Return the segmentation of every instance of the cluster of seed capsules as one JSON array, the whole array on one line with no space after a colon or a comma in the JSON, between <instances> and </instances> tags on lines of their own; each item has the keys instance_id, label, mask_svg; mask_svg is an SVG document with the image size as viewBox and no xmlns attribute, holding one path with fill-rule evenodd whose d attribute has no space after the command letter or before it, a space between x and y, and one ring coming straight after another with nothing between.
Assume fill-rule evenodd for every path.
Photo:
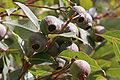
<instances>
[{"instance_id":1,"label":"cluster of seed capsules","mask_svg":"<svg viewBox=\"0 0 120 80\"><path fill-rule=\"evenodd\" d=\"M45 17L41 20L40 27L42 33L35 33L31 36L29 41L30 41L31 48L36 51L45 53L49 55L55 57L53 56L57 56L64 50L70 50L74 52L79 52L79 50L78 46L74 43L73 38L61 37L57 38L57 39L53 45L46 51L46 47L48 47L49 41L50 39L48 38L48 34L59 34L63 28L63 27L66 23L59 19L54 16L47 16ZM75 12L76 14L73 18L72 22L69 23L62 33L70 32L74 32L78 38L79 36L80 38L80 33L79 33L81 26L84 26L83 30L84 29L89 29L92 25L92 18L89 13L87 13L83 7L79 6L73 6L69 12L69 17L71 17ZM89 75L91 70L90 66L86 61L82 60L77 60L71 65L70 72L73 76L81 78L85 78ZM76 70L78 71L75 71Z\"/></svg>"},{"instance_id":2,"label":"cluster of seed capsules","mask_svg":"<svg viewBox=\"0 0 120 80\"><path fill-rule=\"evenodd\" d=\"M45 17L41 20L40 27L42 33L33 33L33 35L29 38L29 42L31 46L31 47L34 51L43 52L45 51L46 47L49 42L50 39L48 38L48 34L59 34L63 28L63 27L66 23L54 16L47 16ZM92 19L91 15L90 14L86 12L84 8L80 6L73 6L69 12L69 17L71 17L76 11L76 15L73 18L72 22L70 22L67 26L62 32L62 33L73 32L75 33L77 37L80 37L80 29L88 30L92 25L93 20ZM49 52L47 53L51 55L49 56L56 56L61 52L64 50L71 50L75 52L79 52L79 48L78 47L74 42L74 38L63 37L59 37L56 41L54 45L49 48L47 52ZM95 33L100 34L104 33L105 31L104 27L99 30L97 30L101 28L98 28L103 26L96 26L98 27L94 27L94 29Z\"/></svg>"},{"instance_id":3,"label":"cluster of seed capsules","mask_svg":"<svg viewBox=\"0 0 120 80\"><path fill-rule=\"evenodd\" d=\"M49 56L53 56L53 57L57 56L64 50L70 50L74 52L78 52L80 51L78 47L74 42L74 39L72 38L65 37L61 37L57 38L54 44L46 50L50 41L50 37L49 39L48 34L59 34L60 32L63 28L63 27L66 23L54 16L47 16L45 17L41 20L40 26L41 32L42 33L37 32L32 34L29 39L29 43L32 50L36 52L40 52L48 54ZM84 8L80 6L73 6L69 12L69 15L67 16L71 17L75 12L76 14L73 18L72 22L69 23L62 33L73 32L75 33L77 37L80 37L80 30L81 28L85 30L89 30L87 29L91 28L93 22L92 18L90 14L86 12ZM77 60L71 65L70 70L70 72L73 76L81 78L82 75L82 78L87 77L90 73L91 69L89 64L86 61L82 60ZM96 32L94 33L100 34L105 33L105 28L102 26L97 26L92 29ZM6 28L5 27L0 25L0 40L2 40L3 39L7 32ZM101 38L99 37L98 37L96 38Z\"/></svg>"}]
</instances>

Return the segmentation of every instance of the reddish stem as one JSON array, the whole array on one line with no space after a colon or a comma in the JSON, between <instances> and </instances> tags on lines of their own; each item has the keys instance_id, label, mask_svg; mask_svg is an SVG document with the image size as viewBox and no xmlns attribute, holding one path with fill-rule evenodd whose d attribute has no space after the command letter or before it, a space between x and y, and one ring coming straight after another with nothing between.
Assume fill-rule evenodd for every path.
<instances>
[{"instance_id":1,"label":"reddish stem","mask_svg":"<svg viewBox=\"0 0 120 80\"><path fill-rule=\"evenodd\" d=\"M106 17L109 13L111 13L115 10L120 7L120 5L116 5L112 10L110 10L103 14L97 16L96 18L99 19Z\"/></svg>"}]
</instances>

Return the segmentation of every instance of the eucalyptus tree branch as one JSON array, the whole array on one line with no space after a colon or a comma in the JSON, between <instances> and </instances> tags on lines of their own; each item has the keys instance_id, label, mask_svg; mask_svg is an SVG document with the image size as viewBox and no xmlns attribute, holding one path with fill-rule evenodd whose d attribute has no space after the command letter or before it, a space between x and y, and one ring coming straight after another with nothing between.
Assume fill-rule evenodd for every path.
<instances>
[{"instance_id":1,"label":"eucalyptus tree branch","mask_svg":"<svg viewBox=\"0 0 120 80\"><path fill-rule=\"evenodd\" d=\"M12 16L19 16L27 18L27 17L28 16L19 14L11 13L13 14L9 14ZM3 13L5 14L1 14L0 17L3 17L8 15L7 13Z\"/></svg>"},{"instance_id":2,"label":"eucalyptus tree branch","mask_svg":"<svg viewBox=\"0 0 120 80\"><path fill-rule=\"evenodd\" d=\"M66 72L68 70L75 60L76 59L71 59L71 63L67 65L63 68L60 70L55 72L50 75L48 75L34 80L44 80L44 79L52 77L53 75L62 74Z\"/></svg>"},{"instance_id":3,"label":"eucalyptus tree branch","mask_svg":"<svg viewBox=\"0 0 120 80\"><path fill-rule=\"evenodd\" d=\"M53 8L46 6L40 6L31 4L27 4L27 6L35 7L40 8L44 8L52 10L61 10L61 8L64 8L67 9L71 7L65 7L67 6L57 8Z\"/></svg>"},{"instance_id":4,"label":"eucalyptus tree branch","mask_svg":"<svg viewBox=\"0 0 120 80\"><path fill-rule=\"evenodd\" d=\"M117 5L112 9L103 14L97 16L95 19L99 19L103 18L107 16L115 10L120 7L120 5Z\"/></svg>"}]
</instances>

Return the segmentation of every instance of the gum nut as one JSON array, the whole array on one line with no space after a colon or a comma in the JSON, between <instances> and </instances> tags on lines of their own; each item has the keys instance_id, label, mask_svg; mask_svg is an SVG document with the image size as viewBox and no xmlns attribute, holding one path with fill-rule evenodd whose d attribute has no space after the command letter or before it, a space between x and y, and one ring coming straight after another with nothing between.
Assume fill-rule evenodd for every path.
<instances>
[{"instance_id":1,"label":"gum nut","mask_svg":"<svg viewBox=\"0 0 120 80\"><path fill-rule=\"evenodd\" d=\"M59 19L54 16L47 16L43 18L40 24L40 28L43 34L47 35L48 34L53 33L57 33L62 29L61 25L62 27L63 21Z\"/></svg>"},{"instance_id":2,"label":"gum nut","mask_svg":"<svg viewBox=\"0 0 120 80\"><path fill-rule=\"evenodd\" d=\"M90 67L89 63L84 60L77 60L75 61L74 61L72 65L70 67L70 72L72 75L73 76L78 78L83 77L88 77L91 71L91 67Z\"/></svg>"},{"instance_id":3,"label":"gum nut","mask_svg":"<svg viewBox=\"0 0 120 80\"><path fill-rule=\"evenodd\" d=\"M77 13L75 17L74 16L73 21L78 22L83 22L84 20L85 14L83 13L86 13L85 9L83 7L79 6L73 6L70 11L69 13L69 17L71 17L74 13L75 11Z\"/></svg>"},{"instance_id":4,"label":"gum nut","mask_svg":"<svg viewBox=\"0 0 120 80\"><path fill-rule=\"evenodd\" d=\"M85 19L88 23L92 23L93 21L92 16L88 13L86 11L85 15Z\"/></svg>"},{"instance_id":5,"label":"gum nut","mask_svg":"<svg viewBox=\"0 0 120 80\"><path fill-rule=\"evenodd\" d=\"M0 41L4 38L7 32L7 30L5 26L1 24L0 25Z\"/></svg>"},{"instance_id":6,"label":"gum nut","mask_svg":"<svg viewBox=\"0 0 120 80\"><path fill-rule=\"evenodd\" d=\"M76 25L72 23L69 23L66 29L66 31L70 32L74 32L76 35L77 37L79 34L79 33L78 29Z\"/></svg>"},{"instance_id":7,"label":"gum nut","mask_svg":"<svg viewBox=\"0 0 120 80\"><path fill-rule=\"evenodd\" d=\"M74 52L79 52L79 50L78 46L74 43L73 43L69 46L65 48L68 50L70 50Z\"/></svg>"},{"instance_id":8,"label":"gum nut","mask_svg":"<svg viewBox=\"0 0 120 80\"><path fill-rule=\"evenodd\" d=\"M75 43L70 43L66 42L62 44L60 48L60 52L62 52L64 50L70 50L74 52L79 52L79 48L78 47Z\"/></svg>"},{"instance_id":9,"label":"gum nut","mask_svg":"<svg viewBox=\"0 0 120 80\"><path fill-rule=\"evenodd\" d=\"M73 6L72 9L80 15L80 14L84 14L86 12L84 8L81 6Z\"/></svg>"},{"instance_id":10,"label":"gum nut","mask_svg":"<svg viewBox=\"0 0 120 80\"><path fill-rule=\"evenodd\" d=\"M44 35L41 33L34 33L30 36L29 41L30 47L35 51L40 51L40 52L45 50L46 46L48 42L48 38Z\"/></svg>"},{"instance_id":11,"label":"gum nut","mask_svg":"<svg viewBox=\"0 0 120 80\"><path fill-rule=\"evenodd\" d=\"M88 11L88 13L92 16L94 16L96 12L97 11L95 7L91 7Z\"/></svg>"},{"instance_id":12,"label":"gum nut","mask_svg":"<svg viewBox=\"0 0 120 80\"><path fill-rule=\"evenodd\" d=\"M56 58L57 63L58 61L59 67L63 68L61 67L65 67L64 66L66 62L64 59L60 58Z\"/></svg>"},{"instance_id":13,"label":"gum nut","mask_svg":"<svg viewBox=\"0 0 120 80\"><path fill-rule=\"evenodd\" d=\"M92 29L94 29L95 33L100 34L102 34L106 32L106 30L104 26L96 26Z\"/></svg>"}]
</instances>

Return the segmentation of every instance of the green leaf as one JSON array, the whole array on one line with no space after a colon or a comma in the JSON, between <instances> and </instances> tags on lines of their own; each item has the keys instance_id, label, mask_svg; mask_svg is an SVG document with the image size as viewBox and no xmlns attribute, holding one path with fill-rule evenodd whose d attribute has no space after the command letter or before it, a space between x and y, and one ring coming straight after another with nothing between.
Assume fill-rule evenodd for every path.
<instances>
[{"instance_id":1,"label":"green leaf","mask_svg":"<svg viewBox=\"0 0 120 80\"><path fill-rule=\"evenodd\" d=\"M5 62L4 60L4 65L2 73L3 76L2 77L3 80L7 80L7 76L8 70L9 70L7 64L6 66Z\"/></svg>"},{"instance_id":2,"label":"green leaf","mask_svg":"<svg viewBox=\"0 0 120 80\"><path fill-rule=\"evenodd\" d=\"M49 34L48 36L51 38L57 37L58 36L71 38L72 37L77 39L81 41L85 44L89 44L88 45L90 44L88 42L83 40L83 39L77 37L75 33L76 32L68 32L68 33L56 34Z\"/></svg>"},{"instance_id":3,"label":"green leaf","mask_svg":"<svg viewBox=\"0 0 120 80\"><path fill-rule=\"evenodd\" d=\"M32 22L34 23L35 27L39 32L40 28L37 17L33 14L33 13L28 7L21 3L17 2L14 2L19 6L20 6L25 13Z\"/></svg>"},{"instance_id":4,"label":"green leaf","mask_svg":"<svg viewBox=\"0 0 120 80\"><path fill-rule=\"evenodd\" d=\"M27 72L26 74L25 72L24 79L27 80L34 80L35 79L33 75L29 72Z\"/></svg>"},{"instance_id":5,"label":"green leaf","mask_svg":"<svg viewBox=\"0 0 120 80\"><path fill-rule=\"evenodd\" d=\"M95 74L96 78L95 80L108 80L106 78L100 75L96 75Z\"/></svg>"},{"instance_id":6,"label":"green leaf","mask_svg":"<svg viewBox=\"0 0 120 80\"><path fill-rule=\"evenodd\" d=\"M103 68L107 67L111 67L109 66L113 63L110 61L102 59L97 59L99 60L96 60L99 66Z\"/></svg>"},{"instance_id":7,"label":"green leaf","mask_svg":"<svg viewBox=\"0 0 120 80\"><path fill-rule=\"evenodd\" d=\"M22 69L18 69L14 71L9 74L10 80L17 80L18 75L21 70Z\"/></svg>"},{"instance_id":8,"label":"green leaf","mask_svg":"<svg viewBox=\"0 0 120 80\"><path fill-rule=\"evenodd\" d=\"M80 0L80 5L83 7L87 10L93 6L93 2L90 0Z\"/></svg>"},{"instance_id":9,"label":"green leaf","mask_svg":"<svg viewBox=\"0 0 120 80\"><path fill-rule=\"evenodd\" d=\"M27 48L25 46L25 42L20 36L13 32L12 33L16 39L24 55L27 55Z\"/></svg>"},{"instance_id":10,"label":"green leaf","mask_svg":"<svg viewBox=\"0 0 120 80\"><path fill-rule=\"evenodd\" d=\"M50 64L54 61L53 60L51 57L44 53L36 53L36 54L29 58L29 59L32 64L37 64L46 63Z\"/></svg>"},{"instance_id":11,"label":"green leaf","mask_svg":"<svg viewBox=\"0 0 120 80\"><path fill-rule=\"evenodd\" d=\"M3 79L1 80L7 80L7 76L9 69L10 65L10 61L7 56L8 55L4 55L3 60L4 67L3 68L3 72L2 70L3 78L2 76Z\"/></svg>"},{"instance_id":12,"label":"green leaf","mask_svg":"<svg viewBox=\"0 0 120 80\"><path fill-rule=\"evenodd\" d=\"M68 1L64 0L62 0L65 5L66 6L70 6L70 3Z\"/></svg>"},{"instance_id":13,"label":"green leaf","mask_svg":"<svg viewBox=\"0 0 120 80\"><path fill-rule=\"evenodd\" d=\"M0 49L5 50L7 50L9 48L5 43L0 41Z\"/></svg>"},{"instance_id":14,"label":"green leaf","mask_svg":"<svg viewBox=\"0 0 120 80\"><path fill-rule=\"evenodd\" d=\"M35 26L30 20L13 20L9 21L6 21L2 23L7 24L14 26L20 27L34 32L38 32L38 28L37 30Z\"/></svg>"},{"instance_id":15,"label":"green leaf","mask_svg":"<svg viewBox=\"0 0 120 80\"><path fill-rule=\"evenodd\" d=\"M113 43L113 48L117 59L120 61L120 31L118 30L119 31L114 31L108 32L104 34L100 35L105 38L109 41Z\"/></svg>"},{"instance_id":16,"label":"green leaf","mask_svg":"<svg viewBox=\"0 0 120 80\"><path fill-rule=\"evenodd\" d=\"M111 58L115 57L114 56L114 52L112 44L111 45L108 41L108 43L106 43L106 45L102 47L97 50L96 51L93 55L92 58L96 59L100 59L111 60Z\"/></svg>"},{"instance_id":17,"label":"green leaf","mask_svg":"<svg viewBox=\"0 0 120 80\"><path fill-rule=\"evenodd\" d=\"M61 52L59 56L65 58L70 61L72 57L73 58L77 57L77 59L85 60L86 61L90 64L91 68L91 73L95 71L102 70L98 64L97 64L95 60L89 57L86 53L80 52L73 52L69 50L64 50L66 51Z\"/></svg>"},{"instance_id":18,"label":"green leaf","mask_svg":"<svg viewBox=\"0 0 120 80\"><path fill-rule=\"evenodd\" d=\"M7 25L6 26L10 28L10 29L16 33L23 39L26 41L28 41L28 39L31 35L33 32L37 32L37 31L34 24L29 20L14 20L10 21L7 21L3 23Z\"/></svg>"},{"instance_id":19,"label":"green leaf","mask_svg":"<svg viewBox=\"0 0 120 80\"><path fill-rule=\"evenodd\" d=\"M8 14L9 17L10 15L10 14L14 12L14 11L18 9L16 8L9 8L11 9L6 9L6 10Z\"/></svg>"},{"instance_id":20,"label":"green leaf","mask_svg":"<svg viewBox=\"0 0 120 80\"><path fill-rule=\"evenodd\" d=\"M120 41L118 41L113 38L113 47L117 60L119 60L120 62Z\"/></svg>"},{"instance_id":21,"label":"green leaf","mask_svg":"<svg viewBox=\"0 0 120 80\"><path fill-rule=\"evenodd\" d=\"M120 17L116 17L114 18L105 18L101 19L100 24L101 25L102 25L108 30L120 30L120 24L119 26Z\"/></svg>"},{"instance_id":22,"label":"green leaf","mask_svg":"<svg viewBox=\"0 0 120 80\"><path fill-rule=\"evenodd\" d=\"M42 76L49 75L53 72L50 72L46 71L39 69L35 71L31 70L28 71L30 72L37 77Z\"/></svg>"},{"instance_id":23,"label":"green leaf","mask_svg":"<svg viewBox=\"0 0 120 80\"><path fill-rule=\"evenodd\" d=\"M117 62L115 62L113 61L111 66L110 67L106 72L107 76L120 78L120 64Z\"/></svg>"}]
</instances>

